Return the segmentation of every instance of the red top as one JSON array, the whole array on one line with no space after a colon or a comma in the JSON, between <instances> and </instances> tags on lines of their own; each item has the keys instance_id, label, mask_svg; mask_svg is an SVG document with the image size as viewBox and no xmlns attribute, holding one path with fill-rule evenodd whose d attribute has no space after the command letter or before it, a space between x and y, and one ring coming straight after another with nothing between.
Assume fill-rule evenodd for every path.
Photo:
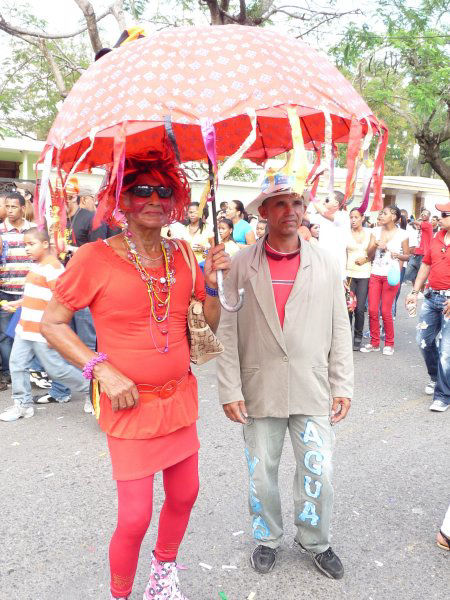
<instances>
[{"instance_id":1,"label":"red top","mask_svg":"<svg viewBox=\"0 0 450 600\"><path fill-rule=\"evenodd\" d=\"M428 251L430 247L431 241L433 238L433 227L431 223L424 220L420 225L419 238L419 245L415 248L414 253L416 255L425 255Z\"/></svg>"},{"instance_id":2,"label":"red top","mask_svg":"<svg viewBox=\"0 0 450 600\"><path fill-rule=\"evenodd\" d=\"M450 290L450 245L446 245L444 241L445 235L447 232L444 230L440 230L432 240L430 248L423 258L423 262L431 267L428 281L431 288L438 290Z\"/></svg>"},{"instance_id":3,"label":"red top","mask_svg":"<svg viewBox=\"0 0 450 600\"><path fill-rule=\"evenodd\" d=\"M157 348L164 349L165 335L161 334L150 314L150 303L146 284L141 278L134 265L123 259L102 240L81 246L68 264L65 272L57 281L54 294L56 299L73 311L86 307L90 308L97 333L98 351L106 353L110 363L137 384L149 384L153 386L161 386L173 380L178 381L187 375L190 367L189 345L187 335L187 312L192 290L192 278L190 270L179 250L171 242L176 282L171 289L170 316L166 323L169 333L169 349L167 353L161 354ZM191 374L176 393L164 402L138 403L137 407L112 413L109 400L102 393L99 423L102 429L111 435L121 438L150 438L168 434L196 420L197 405L196 380ZM206 298L203 274L197 264L196 297L202 301ZM155 275L164 276L164 268L154 270ZM156 343L156 348L151 335L151 330ZM195 418L191 419L195 408Z\"/></svg>"},{"instance_id":4,"label":"red top","mask_svg":"<svg viewBox=\"0 0 450 600\"><path fill-rule=\"evenodd\" d=\"M270 247L267 241L265 243L265 249L270 271L276 306L281 326L283 329L285 314L285 307L299 270L300 264L300 250L293 253L285 254L277 251Z\"/></svg>"}]
</instances>

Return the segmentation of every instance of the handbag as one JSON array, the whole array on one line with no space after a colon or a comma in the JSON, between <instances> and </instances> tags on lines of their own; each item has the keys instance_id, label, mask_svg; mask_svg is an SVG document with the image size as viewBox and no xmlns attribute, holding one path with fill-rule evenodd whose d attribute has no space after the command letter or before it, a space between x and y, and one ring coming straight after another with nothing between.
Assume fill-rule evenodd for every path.
<instances>
[{"instance_id":1,"label":"handbag","mask_svg":"<svg viewBox=\"0 0 450 600\"><path fill-rule=\"evenodd\" d=\"M197 261L190 247L186 242L186 248L183 242L178 240L177 245L182 253L183 257L191 271L192 275L192 289L190 302L187 315L188 333L190 348L190 359L194 364L201 365L216 357L224 351L223 345L208 325L204 314L203 303L195 298L195 288L197 268Z\"/></svg>"},{"instance_id":2,"label":"handbag","mask_svg":"<svg viewBox=\"0 0 450 600\"><path fill-rule=\"evenodd\" d=\"M357 298L355 293L350 289L351 283L351 278L350 278L345 289L345 294L348 312L352 314L355 310L357 306Z\"/></svg>"}]
</instances>

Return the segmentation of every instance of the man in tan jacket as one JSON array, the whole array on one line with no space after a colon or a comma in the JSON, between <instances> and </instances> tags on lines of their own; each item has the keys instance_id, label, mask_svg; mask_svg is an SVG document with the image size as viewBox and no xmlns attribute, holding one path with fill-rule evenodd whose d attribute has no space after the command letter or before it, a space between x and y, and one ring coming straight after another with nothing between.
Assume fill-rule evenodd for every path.
<instances>
[{"instance_id":1,"label":"man in tan jacket","mask_svg":"<svg viewBox=\"0 0 450 600\"><path fill-rule=\"evenodd\" d=\"M245 450L250 476L249 506L253 519L253 535L258 544L251 556L251 564L259 573L268 573L274 566L283 531L278 480L278 468L287 429L291 438L297 466L294 478L294 503L297 532L295 540L301 551L310 553L317 567L330 578L340 579L344 571L340 560L330 547L330 525L333 497L331 480L334 437L332 425L347 416L353 391L353 361L350 328L338 260L325 251L299 239L297 232L304 213L304 199L292 192L290 177L278 175L274 182L266 181L265 191L250 205L253 212L257 207L261 217L268 220L268 235L235 256L226 283L227 294L232 302L239 288L245 288L244 307L237 313L223 312L218 334L226 349L218 360L219 394L226 416L244 427Z\"/></svg>"}]
</instances>

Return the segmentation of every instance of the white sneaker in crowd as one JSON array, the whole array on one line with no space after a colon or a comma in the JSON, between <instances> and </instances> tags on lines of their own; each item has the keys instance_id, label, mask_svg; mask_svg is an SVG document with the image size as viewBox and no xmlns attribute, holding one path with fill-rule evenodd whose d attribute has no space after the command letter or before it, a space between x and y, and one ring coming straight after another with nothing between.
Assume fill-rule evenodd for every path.
<instances>
[{"instance_id":1,"label":"white sneaker in crowd","mask_svg":"<svg viewBox=\"0 0 450 600\"><path fill-rule=\"evenodd\" d=\"M383 349L383 355L390 356L392 356L394 353L394 348L391 346L385 346Z\"/></svg>"},{"instance_id":2,"label":"white sneaker in crowd","mask_svg":"<svg viewBox=\"0 0 450 600\"><path fill-rule=\"evenodd\" d=\"M84 411L85 413L94 415L95 413L90 397L86 397L84 405Z\"/></svg>"},{"instance_id":3,"label":"white sneaker in crowd","mask_svg":"<svg viewBox=\"0 0 450 600\"><path fill-rule=\"evenodd\" d=\"M372 344L368 343L370 344L366 344L360 348L360 352L366 353L371 352L377 352L381 350L379 349L381 348L372 346Z\"/></svg>"},{"instance_id":4,"label":"white sneaker in crowd","mask_svg":"<svg viewBox=\"0 0 450 600\"><path fill-rule=\"evenodd\" d=\"M30 382L38 387L42 389L49 389L52 385L50 380L49 380L46 372L42 372L30 370Z\"/></svg>"},{"instance_id":5,"label":"white sneaker in crowd","mask_svg":"<svg viewBox=\"0 0 450 600\"><path fill-rule=\"evenodd\" d=\"M429 410L437 412L444 412L449 408L449 404L447 404L441 400L434 400L431 405L430 404Z\"/></svg>"},{"instance_id":6,"label":"white sneaker in crowd","mask_svg":"<svg viewBox=\"0 0 450 600\"><path fill-rule=\"evenodd\" d=\"M430 380L426 386L425 389L425 394L429 395L433 395L434 393L436 382L430 379Z\"/></svg>"},{"instance_id":7,"label":"white sneaker in crowd","mask_svg":"<svg viewBox=\"0 0 450 600\"><path fill-rule=\"evenodd\" d=\"M34 416L34 408L31 406L25 406L18 404L19 405L14 405L7 409L7 410L0 414L0 420L6 422L11 422L17 420L21 418L28 418Z\"/></svg>"}]
</instances>

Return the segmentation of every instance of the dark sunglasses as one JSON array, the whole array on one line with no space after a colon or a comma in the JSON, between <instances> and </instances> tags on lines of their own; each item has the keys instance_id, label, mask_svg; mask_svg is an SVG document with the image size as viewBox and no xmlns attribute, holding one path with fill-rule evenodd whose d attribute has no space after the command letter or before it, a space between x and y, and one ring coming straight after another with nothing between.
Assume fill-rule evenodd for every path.
<instances>
[{"instance_id":1,"label":"dark sunglasses","mask_svg":"<svg viewBox=\"0 0 450 600\"><path fill-rule=\"evenodd\" d=\"M160 198L168 198L172 195L173 191L170 187L160 186L153 186L143 184L145 185L138 185L134 186L129 189L130 193L138 197L143 197L141 198L150 197L155 191Z\"/></svg>"},{"instance_id":2,"label":"dark sunglasses","mask_svg":"<svg viewBox=\"0 0 450 600\"><path fill-rule=\"evenodd\" d=\"M450 212L441 212L441 218L445 218L450 216Z\"/></svg>"}]
</instances>

